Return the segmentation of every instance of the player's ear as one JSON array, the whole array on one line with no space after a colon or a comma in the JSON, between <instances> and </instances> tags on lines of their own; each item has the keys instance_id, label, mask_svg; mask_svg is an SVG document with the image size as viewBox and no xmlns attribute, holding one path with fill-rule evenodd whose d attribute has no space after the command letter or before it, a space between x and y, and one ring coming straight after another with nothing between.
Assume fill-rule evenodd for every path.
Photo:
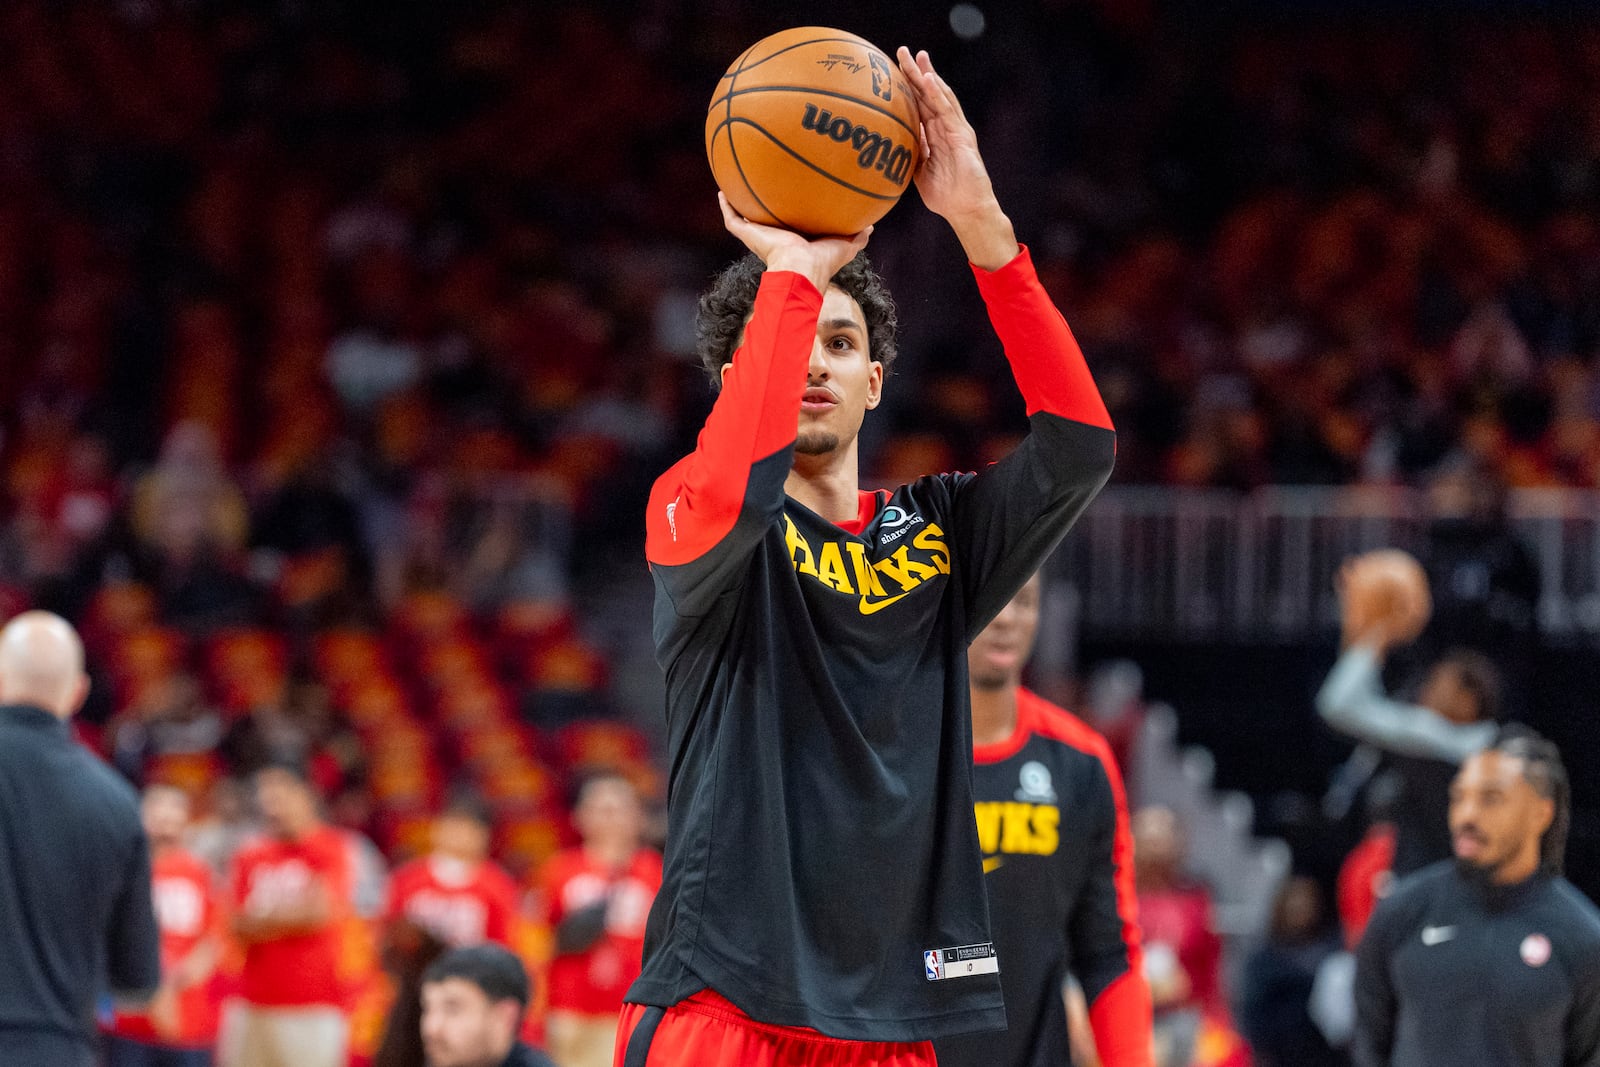
<instances>
[{"instance_id":1,"label":"player's ear","mask_svg":"<svg viewBox=\"0 0 1600 1067\"><path fill-rule=\"evenodd\" d=\"M875 360L870 363L870 367L866 401L866 409L871 410L876 408L881 401L884 375L883 364Z\"/></svg>"},{"instance_id":2,"label":"player's ear","mask_svg":"<svg viewBox=\"0 0 1600 1067\"><path fill-rule=\"evenodd\" d=\"M724 385L726 376L732 366L731 362L722 363L719 374L719 390Z\"/></svg>"},{"instance_id":3,"label":"player's ear","mask_svg":"<svg viewBox=\"0 0 1600 1067\"><path fill-rule=\"evenodd\" d=\"M1534 810L1535 835L1541 837L1549 829L1553 822L1555 813L1555 803L1554 798L1538 796Z\"/></svg>"}]
</instances>

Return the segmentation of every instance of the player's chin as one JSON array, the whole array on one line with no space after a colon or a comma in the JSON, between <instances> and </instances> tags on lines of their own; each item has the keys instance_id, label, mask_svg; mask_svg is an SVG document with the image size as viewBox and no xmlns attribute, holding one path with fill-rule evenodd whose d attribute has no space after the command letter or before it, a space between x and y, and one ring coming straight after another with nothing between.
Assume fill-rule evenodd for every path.
<instances>
[{"instance_id":1,"label":"player's chin","mask_svg":"<svg viewBox=\"0 0 1600 1067\"><path fill-rule=\"evenodd\" d=\"M825 455L836 451L840 446L840 437L836 434L825 431L810 430L801 432L796 439L795 450L798 455Z\"/></svg>"}]
</instances>

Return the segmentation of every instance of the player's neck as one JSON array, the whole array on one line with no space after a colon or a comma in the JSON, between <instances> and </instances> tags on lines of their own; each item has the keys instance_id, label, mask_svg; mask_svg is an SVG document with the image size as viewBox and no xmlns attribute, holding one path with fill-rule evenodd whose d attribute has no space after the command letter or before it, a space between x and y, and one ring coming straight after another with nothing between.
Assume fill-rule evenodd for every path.
<instances>
[{"instance_id":1,"label":"player's neck","mask_svg":"<svg viewBox=\"0 0 1600 1067\"><path fill-rule=\"evenodd\" d=\"M1017 685L1006 685L992 689L973 687L971 691L971 705L973 728L973 742L975 746L985 746L1003 743L1015 734L1018 718Z\"/></svg>"},{"instance_id":2,"label":"player's neck","mask_svg":"<svg viewBox=\"0 0 1600 1067\"><path fill-rule=\"evenodd\" d=\"M1490 883L1497 888L1508 888L1523 883L1538 873L1540 866L1540 858L1538 842L1534 841L1515 857L1495 870L1490 879Z\"/></svg>"},{"instance_id":3,"label":"player's neck","mask_svg":"<svg viewBox=\"0 0 1600 1067\"><path fill-rule=\"evenodd\" d=\"M847 523L857 519L860 511L859 494L859 470L855 443L853 439L849 444L825 455L797 455L785 483L785 493L831 523Z\"/></svg>"}]
</instances>

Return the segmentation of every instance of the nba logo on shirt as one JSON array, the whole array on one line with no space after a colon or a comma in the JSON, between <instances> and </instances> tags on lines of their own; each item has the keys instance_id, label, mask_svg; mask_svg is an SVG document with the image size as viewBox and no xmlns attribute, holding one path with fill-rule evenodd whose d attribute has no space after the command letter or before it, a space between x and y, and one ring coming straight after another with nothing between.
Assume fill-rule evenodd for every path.
<instances>
[{"instance_id":1,"label":"nba logo on shirt","mask_svg":"<svg viewBox=\"0 0 1600 1067\"><path fill-rule=\"evenodd\" d=\"M941 954L938 950L927 950L924 954L926 980L935 981L943 978L943 965Z\"/></svg>"}]
</instances>

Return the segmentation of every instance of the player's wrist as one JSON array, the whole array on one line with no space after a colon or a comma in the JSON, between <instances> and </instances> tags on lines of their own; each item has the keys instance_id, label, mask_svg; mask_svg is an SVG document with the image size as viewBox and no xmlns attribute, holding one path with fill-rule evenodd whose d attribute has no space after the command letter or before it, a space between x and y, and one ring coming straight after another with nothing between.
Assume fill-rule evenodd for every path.
<instances>
[{"instance_id":1,"label":"player's wrist","mask_svg":"<svg viewBox=\"0 0 1600 1067\"><path fill-rule=\"evenodd\" d=\"M770 272L780 271L796 273L810 281L820 292L824 291L831 280L832 272L828 263L822 262L821 258L804 250L780 250L773 253L766 261L766 270Z\"/></svg>"},{"instance_id":2,"label":"player's wrist","mask_svg":"<svg viewBox=\"0 0 1600 1067\"><path fill-rule=\"evenodd\" d=\"M1012 222L991 195L986 201L947 218L970 263L986 271L997 270L1011 262L1021 251Z\"/></svg>"}]
</instances>

